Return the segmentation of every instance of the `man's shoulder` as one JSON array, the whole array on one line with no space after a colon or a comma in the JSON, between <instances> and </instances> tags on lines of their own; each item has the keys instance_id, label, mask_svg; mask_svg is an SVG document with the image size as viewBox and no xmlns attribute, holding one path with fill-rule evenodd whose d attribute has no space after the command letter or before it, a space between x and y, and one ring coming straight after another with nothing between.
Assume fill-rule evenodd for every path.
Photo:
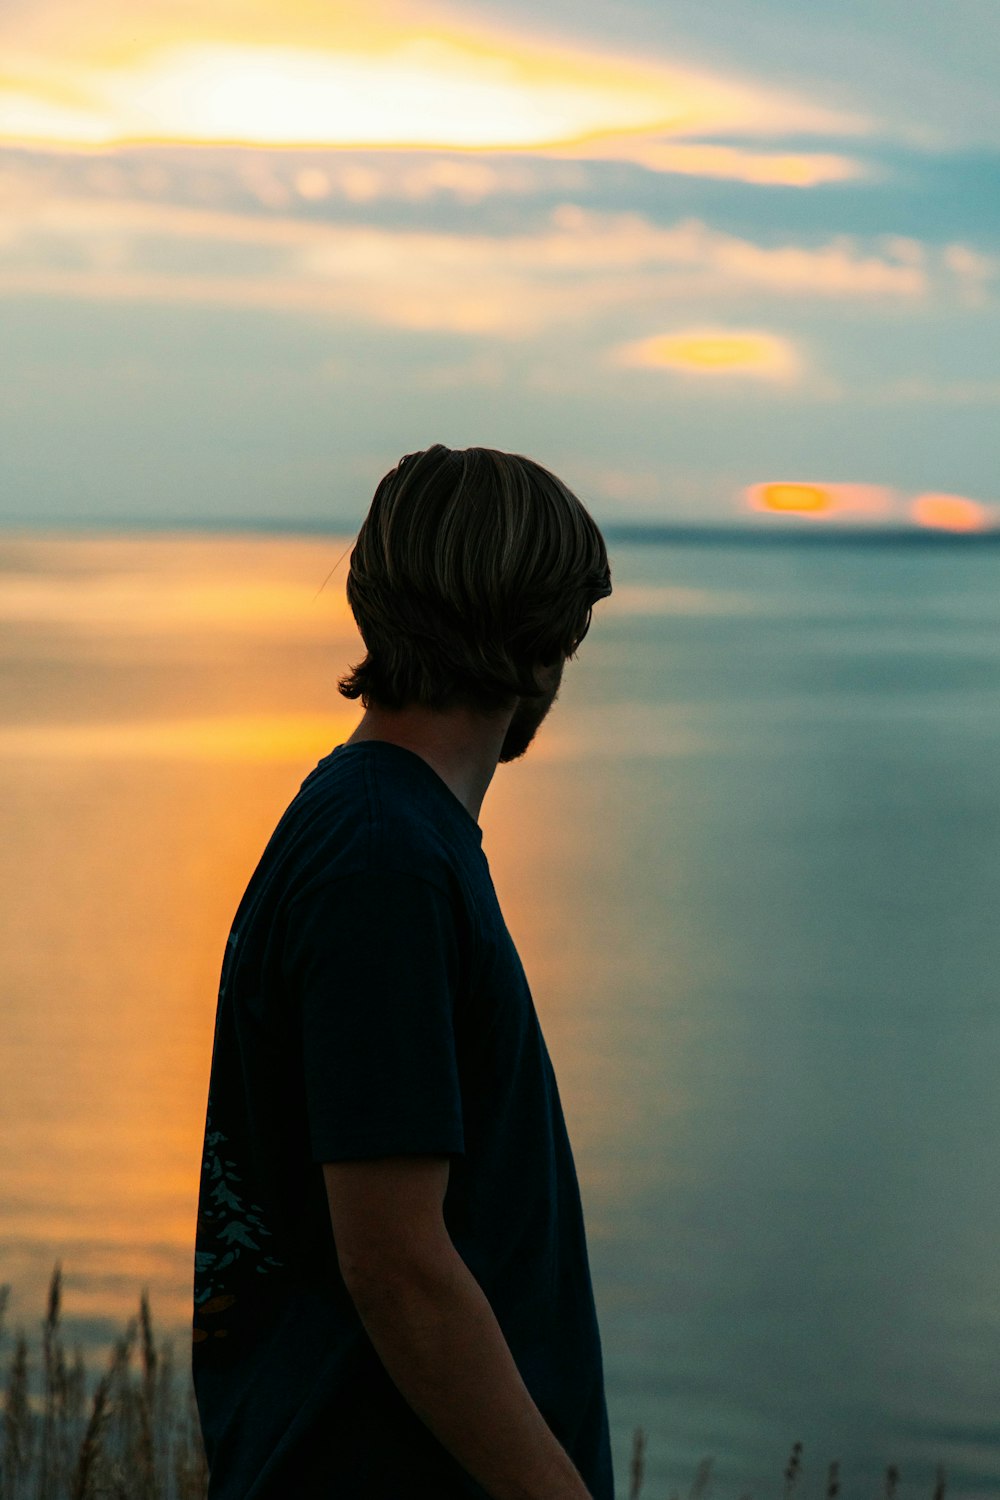
<instances>
[{"instance_id":1,"label":"man's shoulder","mask_svg":"<svg viewBox=\"0 0 1000 1500\"><path fill-rule=\"evenodd\" d=\"M296 851L296 888L382 873L412 876L451 892L457 886L474 886L482 877L483 855L449 805L450 793L442 799L429 767L411 765L411 759L370 753L363 755L331 755L307 777L285 815L287 841Z\"/></svg>"}]
</instances>

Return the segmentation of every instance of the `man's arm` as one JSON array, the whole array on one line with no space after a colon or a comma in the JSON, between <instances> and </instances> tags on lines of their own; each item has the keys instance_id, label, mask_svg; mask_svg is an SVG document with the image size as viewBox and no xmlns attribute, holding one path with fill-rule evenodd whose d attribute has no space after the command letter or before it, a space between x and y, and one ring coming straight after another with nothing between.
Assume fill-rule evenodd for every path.
<instances>
[{"instance_id":1,"label":"man's arm","mask_svg":"<svg viewBox=\"0 0 1000 1500\"><path fill-rule=\"evenodd\" d=\"M486 1296L453 1245L442 1216L449 1171L448 1157L394 1157L323 1164L323 1168L340 1271L376 1352L402 1395L429 1429L494 1500L591 1500L589 1491L528 1392Z\"/></svg>"}]
</instances>

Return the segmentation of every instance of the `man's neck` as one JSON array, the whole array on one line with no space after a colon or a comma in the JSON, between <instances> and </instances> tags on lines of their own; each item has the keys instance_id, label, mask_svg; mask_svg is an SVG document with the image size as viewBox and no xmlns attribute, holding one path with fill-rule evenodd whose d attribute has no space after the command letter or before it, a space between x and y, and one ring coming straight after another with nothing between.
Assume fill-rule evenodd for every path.
<instances>
[{"instance_id":1,"label":"man's neck","mask_svg":"<svg viewBox=\"0 0 1000 1500\"><path fill-rule=\"evenodd\" d=\"M485 795L494 774L513 710L487 714L458 708L439 712L418 705L392 710L374 706L368 708L346 743L375 740L396 744L421 756L441 778L474 819L478 820Z\"/></svg>"}]
</instances>

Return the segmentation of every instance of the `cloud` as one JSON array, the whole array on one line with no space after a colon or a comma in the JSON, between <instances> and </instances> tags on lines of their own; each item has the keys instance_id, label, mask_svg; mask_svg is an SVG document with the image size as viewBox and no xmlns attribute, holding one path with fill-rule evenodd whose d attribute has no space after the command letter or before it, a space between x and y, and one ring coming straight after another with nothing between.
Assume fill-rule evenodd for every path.
<instances>
[{"instance_id":1,"label":"cloud","mask_svg":"<svg viewBox=\"0 0 1000 1500\"><path fill-rule=\"evenodd\" d=\"M990 301L990 282L1000 276L1000 257L985 255L961 243L950 243L943 248L942 257L945 266L952 274L958 286L960 300L964 306L983 307Z\"/></svg>"},{"instance_id":2,"label":"cloud","mask_svg":"<svg viewBox=\"0 0 1000 1500\"><path fill-rule=\"evenodd\" d=\"M92 169L113 176L76 197L48 188L44 179L8 173L5 242L0 242L0 295L34 294L272 309L420 331L441 330L519 340L552 326L570 326L665 299L834 298L913 300L926 297L933 281L930 257L916 241L890 241L878 250L844 234L821 246L764 245L716 230L694 218L663 227L636 213L595 213L569 202L558 205L539 230L517 234L458 233L325 220L317 214L315 196L266 211L249 198L259 160L229 166L229 180L209 176L188 186L208 194L206 206L117 197L114 160L97 162ZM291 194L298 163L270 191ZM241 201L243 211L210 206L213 195ZM425 164L446 177L447 160ZM313 194L321 186L318 176L309 180Z\"/></svg>"},{"instance_id":3,"label":"cloud","mask_svg":"<svg viewBox=\"0 0 1000 1500\"><path fill-rule=\"evenodd\" d=\"M929 404L937 406L955 406L1000 405L1000 380L972 378L946 381L915 375L890 382L866 392L865 399L888 405Z\"/></svg>"},{"instance_id":4,"label":"cloud","mask_svg":"<svg viewBox=\"0 0 1000 1500\"><path fill-rule=\"evenodd\" d=\"M769 285L786 293L801 290L823 295L921 297L927 291L927 278L923 263L915 263L908 255L902 259L859 253L857 239L848 235L838 235L828 244L815 249L793 246L763 247L743 239L715 236L711 252L715 266L722 273L760 285Z\"/></svg>"},{"instance_id":5,"label":"cloud","mask_svg":"<svg viewBox=\"0 0 1000 1500\"><path fill-rule=\"evenodd\" d=\"M917 496L910 502L909 511L912 520L921 526L952 531L971 532L990 529L1000 523L1000 507L990 507L968 497L953 494L928 492Z\"/></svg>"},{"instance_id":6,"label":"cloud","mask_svg":"<svg viewBox=\"0 0 1000 1500\"><path fill-rule=\"evenodd\" d=\"M632 367L670 370L707 378L736 377L789 381L799 374L800 362L797 352L787 340L761 330L715 328L690 328L650 337L618 347L612 354L613 362Z\"/></svg>"},{"instance_id":7,"label":"cloud","mask_svg":"<svg viewBox=\"0 0 1000 1500\"><path fill-rule=\"evenodd\" d=\"M782 480L751 485L744 491L743 498L746 508L758 514L788 515L826 521L835 516L881 520L891 519L898 510L898 496L891 487L862 483L832 483L824 481Z\"/></svg>"},{"instance_id":8,"label":"cloud","mask_svg":"<svg viewBox=\"0 0 1000 1500\"><path fill-rule=\"evenodd\" d=\"M951 243L944 247L943 260L948 269L961 278L977 282L991 279L1000 274L1000 259L983 255L959 243Z\"/></svg>"},{"instance_id":9,"label":"cloud","mask_svg":"<svg viewBox=\"0 0 1000 1500\"><path fill-rule=\"evenodd\" d=\"M836 524L838 520L876 522L909 522L931 529L953 531L980 531L1000 525L1000 506L991 506L965 496L930 492L908 497L892 487L862 483L831 483L824 481L783 480L750 485L743 493L743 506L759 515L792 516L821 524Z\"/></svg>"},{"instance_id":10,"label":"cloud","mask_svg":"<svg viewBox=\"0 0 1000 1500\"><path fill-rule=\"evenodd\" d=\"M593 160L604 158L626 159L655 172L764 185L805 188L875 176L872 168L841 154L813 152L767 152L720 144L641 140L626 143L618 140L590 142L579 154ZM555 150L550 153L554 156L569 154Z\"/></svg>"},{"instance_id":11,"label":"cloud","mask_svg":"<svg viewBox=\"0 0 1000 1500\"><path fill-rule=\"evenodd\" d=\"M23 12L8 18L4 68L0 77L0 140L92 146L135 141L351 146L520 152L584 159L608 158L641 164L654 171L807 187L864 174L850 158L832 153L746 151L738 145L703 144L697 137L725 134L748 137L870 134L871 122L771 86L712 73L680 61L632 54L454 18L414 17L386 4L353 9L332 3L322 23L305 0L289 5L286 30L274 25L274 11L260 4L213 6L210 13L181 15L162 1L125 13L106 0L92 8L84 29L73 7L42 1L42 23Z\"/></svg>"},{"instance_id":12,"label":"cloud","mask_svg":"<svg viewBox=\"0 0 1000 1500\"><path fill-rule=\"evenodd\" d=\"M596 132L665 128L675 111L689 107L689 86L674 74L669 81L649 67L567 58L558 70L522 49L520 55L487 54L449 37L421 37L401 41L391 52L363 53L208 43L183 43L116 72L94 73L90 87L103 104L108 140L232 141L272 145L333 143L344 146L458 147L468 149L522 149L575 140Z\"/></svg>"},{"instance_id":13,"label":"cloud","mask_svg":"<svg viewBox=\"0 0 1000 1500\"><path fill-rule=\"evenodd\" d=\"M252 148L134 147L85 154L60 151L0 151L0 187L6 207L12 210L35 199L123 200L206 209L226 209L259 216L263 207L269 219L282 210L291 218L324 219L374 204L409 204L451 200L462 205L479 203L493 196L531 197L581 193L588 188L586 165L572 161L541 161L527 157L395 152L275 151Z\"/></svg>"}]
</instances>

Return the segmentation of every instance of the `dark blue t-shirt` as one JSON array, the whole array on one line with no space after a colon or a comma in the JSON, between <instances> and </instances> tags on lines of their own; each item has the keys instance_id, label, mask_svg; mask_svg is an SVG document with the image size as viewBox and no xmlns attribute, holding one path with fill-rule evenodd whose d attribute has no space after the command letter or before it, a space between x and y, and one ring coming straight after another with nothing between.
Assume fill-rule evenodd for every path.
<instances>
[{"instance_id":1,"label":"dark blue t-shirt","mask_svg":"<svg viewBox=\"0 0 1000 1500\"><path fill-rule=\"evenodd\" d=\"M410 1409L376 1354L339 1273L321 1162L406 1154L450 1156L444 1216L452 1241L490 1303L530 1394L597 1500L614 1500L600 1344L577 1180L554 1075L523 969L497 902L478 823L420 755L383 741L338 746L310 773L278 823L237 910L223 963L211 1070L195 1253L193 1377L210 1469L209 1500L409 1500L482 1500L486 1493Z\"/></svg>"}]
</instances>

